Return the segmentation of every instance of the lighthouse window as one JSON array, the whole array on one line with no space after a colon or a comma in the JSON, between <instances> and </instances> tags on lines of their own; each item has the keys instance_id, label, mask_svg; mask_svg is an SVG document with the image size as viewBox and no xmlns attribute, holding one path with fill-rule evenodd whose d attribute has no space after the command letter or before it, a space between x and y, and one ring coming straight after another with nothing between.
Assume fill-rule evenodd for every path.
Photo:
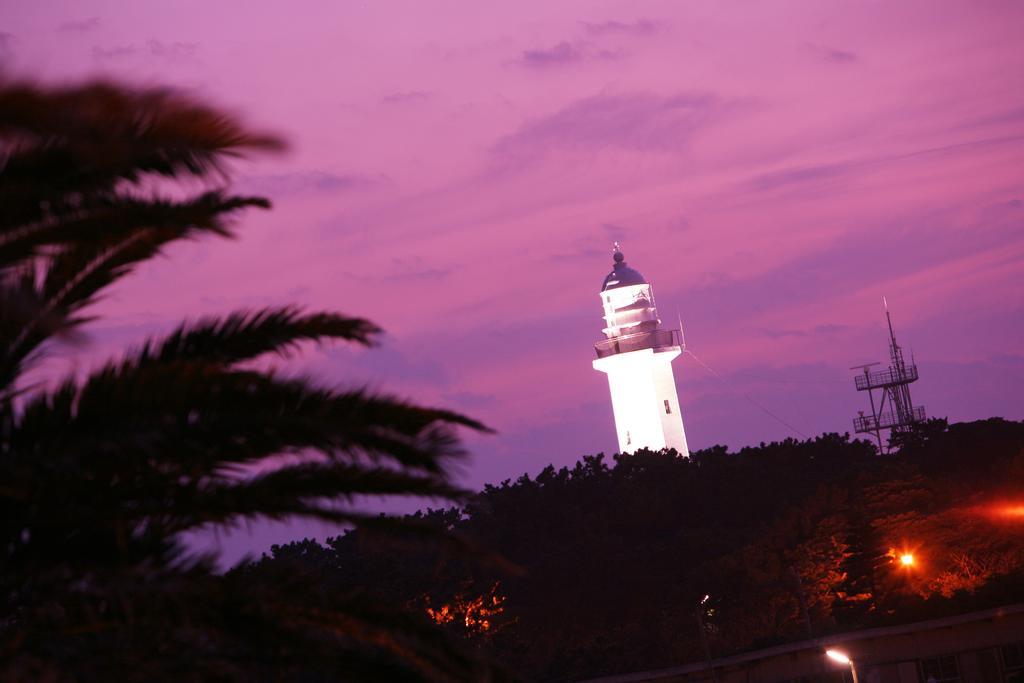
<instances>
[{"instance_id":1,"label":"lighthouse window","mask_svg":"<svg viewBox=\"0 0 1024 683\"><path fill-rule=\"evenodd\" d=\"M629 431L627 429L627 434L626 432L627 439L626 444L629 445L631 444L631 436Z\"/></svg>"},{"instance_id":2,"label":"lighthouse window","mask_svg":"<svg viewBox=\"0 0 1024 683\"><path fill-rule=\"evenodd\" d=\"M669 402L670 401L666 399L664 402L665 413L667 414L671 414L671 407Z\"/></svg>"}]
</instances>

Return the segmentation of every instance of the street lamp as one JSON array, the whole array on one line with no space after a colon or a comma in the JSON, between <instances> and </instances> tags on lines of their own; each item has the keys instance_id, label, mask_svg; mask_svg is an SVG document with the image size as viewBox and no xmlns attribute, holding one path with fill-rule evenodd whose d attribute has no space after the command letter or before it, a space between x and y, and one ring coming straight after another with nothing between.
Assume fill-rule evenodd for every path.
<instances>
[{"instance_id":1,"label":"street lamp","mask_svg":"<svg viewBox=\"0 0 1024 683\"><path fill-rule=\"evenodd\" d=\"M847 654L841 651L833 649L828 649L825 654L833 660L839 663L849 665L851 671L853 683L859 683L856 668L854 662Z\"/></svg>"},{"instance_id":2,"label":"street lamp","mask_svg":"<svg viewBox=\"0 0 1024 683\"><path fill-rule=\"evenodd\" d=\"M708 669L710 670L713 680L717 683L719 679L717 670L713 665L710 648L707 638L707 634L703 618L706 604L710 598L710 594L705 594L700 601L696 611L696 615L701 641L704 651Z\"/></svg>"}]
</instances>

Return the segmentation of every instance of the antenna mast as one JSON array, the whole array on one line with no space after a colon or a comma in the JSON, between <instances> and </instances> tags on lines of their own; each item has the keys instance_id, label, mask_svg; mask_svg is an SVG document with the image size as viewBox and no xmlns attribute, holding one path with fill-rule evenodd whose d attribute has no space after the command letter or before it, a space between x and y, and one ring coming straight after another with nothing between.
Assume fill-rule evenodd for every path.
<instances>
[{"instance_id":1,"label":"antenna mast","mask_svg":"<svg viewBox=\"0 0 1024 683\"><path fill-rule=\"evenodd\" d=\"M871 415L866 415L862 412L854 421L855 432L873 434L878 442L880 453L888 453L888 448L882 443L881 432L887 429L893 434L905 433L911 430L912 426L926 419L924 406L914 406L908 386L919 378L916 363L906 364L903 356L902 349L897 343L887 302L883 296L890 341L890 364L888 369L873 372L868 369L877 363L852 367L863 372L854 378L857 391L867 391L871 408ZM875 402L875 389L880 391L879 401Z\"/></svg>"}]
</instances>

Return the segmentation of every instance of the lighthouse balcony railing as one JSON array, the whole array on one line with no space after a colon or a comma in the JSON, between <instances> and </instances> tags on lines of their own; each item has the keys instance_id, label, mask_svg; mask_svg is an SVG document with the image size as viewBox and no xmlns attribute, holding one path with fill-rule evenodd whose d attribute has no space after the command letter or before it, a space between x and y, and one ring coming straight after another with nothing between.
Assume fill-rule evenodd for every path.
<instances>
[{"instance_id":1,"label":"lighthouse balcony railing","mask_svg":"<svg viewBox=\"0 0 1024 683\"><path fill-rule=\"evenodd\" d=\"M910 425L916 423L925 421L926 417L925 409L922 405L912 408L909 414L901 415L895 412L884 412L877 416L873 415L862 415L853 420L856 433L871 433L883 429Z\"/></svg>"},{"instance_id":2,"label":"lighthouse balcony railing","mask_svg":"<svg viewBox=\"0 0 1024 683\"><path fill-rule=\"evenodd\" d=\"M618 354L647 349L657 349L676 346L681 346L681 336L679 330L663 330L659 329L640 333L619 336L597 342L595 348L598 359Z\"/></svg>"},{"instance_id":3,"label":"lighthouse balcony railing","mask_svg":"<svg viewBox=\"0 0 1024 683\"><path fill-rule=\"evenodd\" d=\"M857 390L866 390L910 383L918 380L918 371L915 365L906 365L901 368L891 367L886 370L867 373L855 377L855 385Z\"/></svg>"}]
</instances>

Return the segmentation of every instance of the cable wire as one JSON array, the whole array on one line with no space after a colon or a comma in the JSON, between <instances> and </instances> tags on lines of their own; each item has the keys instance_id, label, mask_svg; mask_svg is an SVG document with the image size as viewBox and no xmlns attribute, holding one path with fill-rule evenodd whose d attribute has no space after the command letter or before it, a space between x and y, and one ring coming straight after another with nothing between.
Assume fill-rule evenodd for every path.
<instances>
[{"instance_id":1,"label":"cable wire","mask_svg":"<svg viewBox=\"0 0 1024 683\"><path fill-rule=\"evenodd\" d=\"M743 397L753 405L804 439L810 438L801 431L754 399L748 394L740 392ZM688 348L684 351L689 355L725 386L729 386L729 383L713 368L704 362Z\"/></svg>"}]
</instances>

